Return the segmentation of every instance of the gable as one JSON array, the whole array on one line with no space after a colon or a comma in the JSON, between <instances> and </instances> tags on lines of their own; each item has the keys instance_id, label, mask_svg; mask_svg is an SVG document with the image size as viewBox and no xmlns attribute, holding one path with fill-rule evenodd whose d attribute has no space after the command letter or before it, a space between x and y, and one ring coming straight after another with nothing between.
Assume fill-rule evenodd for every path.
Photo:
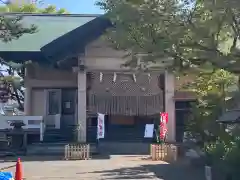
<instances>
[{"instance_id":1,"label":"gable","mask_svg":"<svg viewBox=\"0 0 240 180\"><path fill-rule=\"evenodd\" d=\"M76 54L85 53L85 49L86 45L87 45L101 36L106 30L108 28L112 25L110 20L103 15L98 17L97 17L86 23L67 33L47 44L41 48L41 50L45 55L47 57L53 62L55 62L59 60L59 59L63 59L72 55L73 54L78 55Z\"/></svg>"},{"instance_id":2,"label":"gable","mask_svg":"<svg viewBox=\"0 0 240 180\"><path fill-rule=\"evenodd\" d=\"M85 57L116 57L120 58L124 57L127 53L126 51L118 50L114 49L110 43L105 39L105 35L103 35L101 36L95 40L87 44L85 48Z\"/></svg>"},{"instance_id":3,"label":"gable","mask_svg":"<svg viewBox=\"0 0 240 180\"><path fill-rule=\"evenodd\" d=\"M137 61L133 61L132 66L127 67L123 65L132 60L132 56L128 56L128 55L130 51L117 50L113 48L111 43L105 38L105 34L102 35L102 36L91 42L85 46L85 59L86 65L89 69L94 68L100 70L110 69L113 70L136 70L140 67L138 66L137 65ZM160 60L155 63L153 62L149 62L146 64L146 69L152 71L163 71L167 63L171 63L173 62L169 59L161 59L161 62Z\"/></svg>"}]
</instances>

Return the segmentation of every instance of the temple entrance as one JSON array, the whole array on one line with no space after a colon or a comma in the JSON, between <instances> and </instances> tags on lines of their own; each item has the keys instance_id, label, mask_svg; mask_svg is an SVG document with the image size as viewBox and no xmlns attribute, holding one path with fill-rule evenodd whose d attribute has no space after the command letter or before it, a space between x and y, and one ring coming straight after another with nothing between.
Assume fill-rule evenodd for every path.
<instances>
[{"instance_id":1,"label":"temple entrance","mask_svg":"<svg viewBox=\"0 0 240 180\"><path fill-rule=\"evenodd\" d=\"M105 138L100 140L106 142L149 142L153 140L148 138L148 139L144 138L145 126L147 124L155 124L159 123L159 116L148 116L150 117L144 116L131 116L109 115L105 115ZM87 138L88 142L96 142L97 126L97 116L93 116L88 118L87 123Z\"/></svg>"},{"instance_id":2,"label":"temple entrance","mask_svg":"<svg viewBox=\"0 0 240 180\"><path fill-rule=\"evenodd\" d=\"M155 124L155 122L159 122L159 113L163 108L163 92L159 84L161 84L158 73L140 73L136 74L131 72L99 72L101 73L93 72L89 74L87 97L87 102L88 110L97 114L98 113L106 114L105 123L105 138L100 140L102 142L139 142L152 141L152 138L144 138L145 126L147 124ZM94 131L95 139L96 142L97 117L92 117L87 120L89 125L88 128L88 139L90 140Z\"/></svg>"},{"instance_id":3,"label":"temple entrance","mask_svg":"<svg viewBox=\"0 0 240 180\"><path fill-rule=\"evenodd\" d=\"M62 89L61 96L61 129L65 129L66 127L73 126L75 123L76 116L76 112L77 108L76 109L77 103L76 105L77 99L77 90L74 88L65 88L67 89Z\"/></svg>"},{"instance_id":4,"label":"temple entrance","mask_svg":"<svg viewBox=\"0 0 240 180\"><path fill-rule=\"evenodd\" d=\"M106 118L105 127L105 136L104 141L109 141L114 142L112 141L123 142L148 142L153 140L151 139L146 139L144 138L145 126L147 124L153 124L157 120L152 117L129 116L112 115Z\"/></svg>"},{"instance_id":5,"label":"temple entrance","mask_svg":"<svg viewBox=\"0 0 240 180\"><path fill-rule=\"evenodd\" d=\"M46 91L47 95L46 108L46 115L45 122L46 128L44 134L44 141L47 142L63 142L72 141L73 139L73 130L76 118L76 101L77 93L76 88L62 88L60 89L47 89Z\"/></svg>"}]
</instances>

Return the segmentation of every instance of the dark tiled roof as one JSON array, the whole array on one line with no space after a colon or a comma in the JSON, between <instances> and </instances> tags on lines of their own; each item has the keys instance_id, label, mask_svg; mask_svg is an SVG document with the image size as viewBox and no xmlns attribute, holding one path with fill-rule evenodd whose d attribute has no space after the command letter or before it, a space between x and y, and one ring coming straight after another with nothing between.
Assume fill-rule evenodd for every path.
<instances>
[{"instance_id":1,"label":"dark tiled roof","mask_svg":"<svg viewBox=\"0 0 240 180\"><path fill-rule=\"evenodd\" d=\"M228 123L239 123L240 121L240 110L232 110L230 111L225 112L221 117L220 115L219 120L218 118L217 122Z\"/></svg>"},{"instance_id":2,"label":"dark tiled roof","mask_svg":"<svg viewBox=\"0 0 240 180\"><path fill-rule=\"evenodd\" d=\"M76 15L52 15L30 14L24 13L18 14L12 13L10 14L6 14L6 16L16 16L20 15L23 17L22 24L26 27L28 27L33 24L37 26L37 32L32 34L25 34L18 39L12 40L13 41L7 43L1 42L0 43L1 48L0 51L18 52L21 51L27 52L36 51L40 51L41 48L52 41L77 28L96 18L96 16Z\"/></svg>"},{"instance_id":3,"label":"dark tiled roof","mask_svg":"<svg viewBox=\"0 0 240 180\"><path fill-rule=\"evenodd\" d=\"M86 18L84 22L76 28L64 34L58 38L55 39L49 43L42 46L41 51L48 57L53 61L57 61L77 52L80 53L84 53L85 49L85 46L102 35L105 31L105 30L111 26L111 22L104 16L100 16L100 17L93 18L93 17L89 18L87 22Z\"/></svg>"},{"instance_id":4,"label":"dark tiled roof","mask_svg":"<svg viewBox=\"0 0 240 180\"><path fill-rule=\"evenodd\" d=\"M7 61L22 62L29 60L41 62L42 61L38 59L44 59L45 62L54 64L58 61L78 52L79 53L83 53L86 45L100 36L104 33L107 28L111 26L111 22L106 18L102 15L97 16L95 15L54 15L32 14L21 13L21 14L12 13L10 14L6 14L6 16L16 16L21 15L23 18L22 23L24 27L28 27L34 24L37 26L37 32L32 34L25 34L19 38L15 39L8 43L0 42L1 49L0 50L0 56L4 58ZM14 52L14 59L7 59L12 57L10 57ZM34 57L33 57L32 53L34 51Z\"/></svg>"}]
</instances>

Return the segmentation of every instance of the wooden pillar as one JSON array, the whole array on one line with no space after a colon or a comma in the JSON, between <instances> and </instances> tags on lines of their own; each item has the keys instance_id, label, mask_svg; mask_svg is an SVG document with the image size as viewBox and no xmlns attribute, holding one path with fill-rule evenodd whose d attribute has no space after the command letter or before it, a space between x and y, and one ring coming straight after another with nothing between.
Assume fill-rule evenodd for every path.
<instances>
[{"instance_id":1,"label":"wooden pillar","mask_svg":"<svg viewBox=\"0 0 240 180\"><path fill-rule=\"evenodd\" d=\"M28 133L29 132L24 132L23 135L23 148L26 149L27 147L28 135L27 137Z\"/></svg>"},{"instance_id":2,"label":"wooden pillar","mask_svg":"<svg viewBox=\"0 0 240 180\"><path fill-rule=\"evenodd\" d=\"M31 92L32 94L31 90L32 91L31 87L25 87L24 96L24 114L27 115L31 115Z\"/></svg>"},{"instance_id":3,"label":"wooden pillar","mask_svg":"<svg viewBox=\"0 0 240 180\"><path fill-rule=\"evenodd\" d=\"M24 114L27 115L31 115L31 99L32 89L26 82L25 86L24 95ZM28 65L25 69L25 77L23 78L27 79L29 75L28 68L30 68Z\"/></svg>"},{"instance_id":4,"label":"wooden pillar","mask_svg":"<svg viewBox=\"0 0 240 180\"><path fill-rule=\"evenodd\" d=\"M78 82L77 80L78 86L78 92L77 90L78 96L78 113L77 120L78 132L77 141L83 143L87 142L86 141L87 125L86 121L87 119L86 108L87 103L86 102L86 71L80 68L82 67L79 66L83 65L84 57L80 56L78 62L79 60L78 77Z\"/></svg>"},{"instance_id":5,"label":"wooden pillar","mask_svg":"<svg viewBox=\"0 0 240 180\"><path fill-rule=\"evenodd\" d=\"M169 117L168 126L167 142L175 142L176 140L176 129L175 112L175 102L174 98L175 88L175 78L174 74L170 73L166 71L165 74L165 110L168 114Z\"/></svg>"}]
</instances>

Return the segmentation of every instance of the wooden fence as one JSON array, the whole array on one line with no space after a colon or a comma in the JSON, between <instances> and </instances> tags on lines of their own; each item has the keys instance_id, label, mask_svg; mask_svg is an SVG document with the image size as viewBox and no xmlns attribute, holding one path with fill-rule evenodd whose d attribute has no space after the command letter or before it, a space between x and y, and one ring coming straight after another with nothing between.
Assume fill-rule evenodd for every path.
<instances>
[{"instance_id":1,"label":"wooden fence","mask_svg":"<svg viewBox=\"0 0 240 180\"><path fill-rule=\"evenodd\" d=\"M152 160L155 161L159 160L164 161L176 161L177 159L177 147L175 145L169 144L151 144L150 151Z\"/></svg>"},{"instance_id":2,"label":"wooden fence","mask_svg":"<svg viewBox=\"0 0 240 180\"><path fill-rule=\"evenodd\" d=\"M85 160L90 159L90 145L88 144L67 144L69 145L65 145L65 160Z\"/></svg>"}]
</instances>

